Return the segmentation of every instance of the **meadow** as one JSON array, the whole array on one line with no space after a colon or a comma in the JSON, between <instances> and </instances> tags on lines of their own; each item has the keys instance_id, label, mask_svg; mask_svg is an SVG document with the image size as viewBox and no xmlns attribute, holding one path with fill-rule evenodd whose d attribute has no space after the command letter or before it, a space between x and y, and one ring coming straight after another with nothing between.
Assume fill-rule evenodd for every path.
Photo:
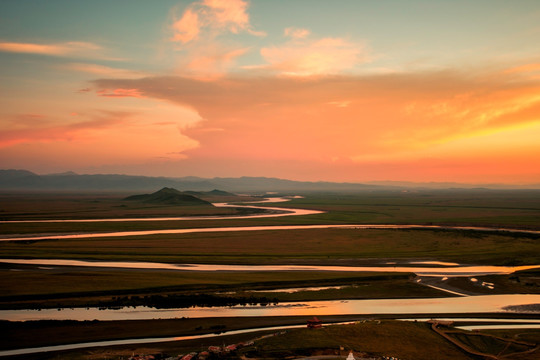
<instances>
[{"instance_id":1,"label":"meadow","mask_svg":"<svg viewBox=\"0 0 540 360\"><path fill-rule=\"evenodd\" d=\"M282 231L216 232L118 237L14 241L0 241L0 258L162 262L166 263L340 265L379 265L387 262L440 261L468 264L517 266L540 263L540 235L522 232L434 229L303 229ZM127 299L124 305L133 305L146 296L197 296L204 294L221 297L241 298L264 297L271 301L294 301L452 296L447 293L415 283L415 274L393 273L390 265L386 273L280 272L199 272L71 267L0 264L0 307L4 309L101 306L107 304L114 306L114 299ZM307 193L288 202L264 205L321 210L323 214L264 218L126 222L59 222L0 222L1 237L165 229L245 226L340 224L403 224L461 226L480 226L540 231L540 191L478 190L381 191L349 194L339 193ZM255 214L261 210L124 202L125 194L21 194L0 195L0 219L5 220L91 219L137 217L216 216ZM458 278L451 279L450 286L478 293L539 293L538 272L531 271L520 274L479 277L496 285L496 291L474 288L469 281ZM410 349L399 356L414 356L413 339L403 337L403 326L416 335L424 334L423 325L394 325L390 323L370 331L385 328L384 338L399 338L401 349ZM377 342L365 335L367 343L355 342L339 329L333 336L312 339L323 346L335 348L338 338L362 350L371 343L370 353L379 353ZM283 344L265 343L258 355L273 356L281 351L280 347L299 350L288 354L301 354L303 350L289 335ZM100 329L113 324L106 322L70 324L67 329L55 322L56 331L83 327L94 333L104 330L103 337L110 338L112 330ZM295 287L355 285L337 289L327 289L292 293L259 291ZM19 331L38 334L46 324L36 322ZM188 334L200 333L208 320L199 319ZM77 330L75 341L97 338ZM431 349L444 352L447 346L437 340ZM255 200L259 197L248 198L230 197L223 201ZM118 332L115 338L130 337L131 332ZM171 346L176 351L192 343ZM43 338L43 344L50 344L53 339ZM236 323L231 328L250 327ZM3 323L5 329L19 326ZM115 324L118 329L128 325Z\"/></svg>"},{"instance_id":2,"label":"meadow","mask_svg":"<svg viewBox=\"0 0 540 360\"><path fill-rule=\"evenodd\" d=\"M0 242L0 255L5 258L162 262L166 263L339 265L379 265L389 261L441 261L465 264L498 265L526 265L539 263L540 245L538 234L439 229L302 229L280 231L218 232L160 235ZM325 214L245 219L124 222L54 223L0 223L3 236L58 234L67 233L232 226L344 223L375 223L485 225L532 228L540 225L540 199L534 191L430 191L424 192L390 192L351 194L312 194L277 205L325 210ZM58 267L53 270L41 269L37 266L18 266L22 271L10 271L13 265L3 264L0 285L2 306L20 306L28 301L23 297L31 297L35 303L72 306L93 303L115 295L174 293L194 290L208 292L221 288L236 289L238 294L245 294L245 290L261 288L261 283L268 288L293 287L304 282L313 286L346 283L343 279L360 278L366 275L322 272L313 273L293 272L284 277L282 273L208 273L138 270L101 269ZM246 209L182 206L124 201L125 195L70 195L39 194L35 195L3 195L2 212L3 219L51 219L183 216L215 211L212 215L239 214ZM361 291L352 289L279 295L284 300L442 296L442 292L417 285L401 274L397 274L390 281L380 274L371 275L370 285ZM517 293L538 291L537 286L527 286L498 276L495 281ZM213 199L237 201L246 197L229 197ZM520 221L507 223L515 217Z\"/></svg>"},{"instance_id":3,"label":"meadow","mask_svg":"<svg viewBox=\"0 0 540 360\"><path fill-rule=\"evenodd\" d=\"M50 321L3 324L8 333L0 342L0 348L14 344L21 346L30 343L38 345L51 344L50 340L42 336L49 333L49 338L60 339L71 338L73 342L90 340L97 341L110 338L107 334L113 333L122 338L180 336L190 334L216 333L216 337L151 344L123 345L108 347L25 355L23 359L68 359L72 360L93 359L124 359L134 354L153 354L163 357L185 354L193 351L200 352L210 346L220 346L255 340L254 344L233 352L220 355L219 358L232 359L264 359L299 358L310 356L324 355L344 359L351 350L357 356L375 357L379 358L383 356L404 359L472 360L480 358L461 350L436 333L425 322L408 322L391 320L384 317L368 318L357 316L322 316L323 323L350 321L356 322L312 330L304 328L281 331L264 330L246 334L217 336L220 331L266 326L305 325L305 318L285 317L243 318L241 324L237 319L223 318L158 320L150 321L121 321L99 322ZM534 346L507 346L512 339L533 344L540 342L540 331L536 329L494 330L472 333L458 330L453 335L474 350L494 355L506 347L507 354L531 350ZM535 359L535 353L509 356L505 358L517 360Z\"/></svg>"}]
</instances>

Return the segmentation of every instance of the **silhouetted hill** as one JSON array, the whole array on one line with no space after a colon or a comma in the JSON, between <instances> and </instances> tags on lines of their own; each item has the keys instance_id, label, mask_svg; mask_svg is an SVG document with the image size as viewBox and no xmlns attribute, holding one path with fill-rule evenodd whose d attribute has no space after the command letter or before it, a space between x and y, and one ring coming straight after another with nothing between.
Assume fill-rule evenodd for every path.
<instances>
[{"instance_id":1,"label":"silhouetted hill","mask_svg":"<svg viewBox=\"0 0 540 360\"><path fill-rule=\"evenodd\" d=\"M126 198L123 200L133 201L137 201L147 203L157 204L176 205L202 205L213 206L212 204L206 201L189 194L183 193L175 189L165 187L160 190L151 194L134 195Z\"/></svg>"}]
</instances>

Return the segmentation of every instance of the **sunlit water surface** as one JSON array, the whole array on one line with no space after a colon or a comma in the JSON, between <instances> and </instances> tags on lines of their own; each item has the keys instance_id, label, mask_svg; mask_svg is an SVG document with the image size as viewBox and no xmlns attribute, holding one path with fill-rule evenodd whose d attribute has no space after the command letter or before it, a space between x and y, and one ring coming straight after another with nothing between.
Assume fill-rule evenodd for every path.
<instances>
[{"instance_id":1,"label":"sunlit water surface","mask_svg":"<svg viewBox=\"0 0 540 360\"><path fill-rule=\"evenodd\" d=\"M120 320L143 319L164 319L190 317L196 318L205 317L275 316L296 316L370 314L380 314L479 313L508 312L503 309L507 306L540 304L540 295L522 294L511 295L497 295L441 298L345 300L280 303L276 305L258 306L200 307L165 309L157 309L143 306L122 308L117 310L109 309L100 310L95 308L55 309L29 310L0 310L0 319L16 321L53 319L54 320Z\"/></svg>"}]
</instances>

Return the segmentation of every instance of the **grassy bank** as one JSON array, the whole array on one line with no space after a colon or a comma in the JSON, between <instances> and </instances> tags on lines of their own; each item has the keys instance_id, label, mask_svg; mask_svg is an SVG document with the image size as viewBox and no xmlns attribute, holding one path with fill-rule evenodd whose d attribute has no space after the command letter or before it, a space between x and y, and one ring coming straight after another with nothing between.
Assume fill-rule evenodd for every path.
<instances>
[{"instance_id":1,"label":"grassy bank","mask_svg":"<svg viewBox=\"0 0 540 360\"><path fill-rule=\"evenodd\" d=\"M444 230L394 230L372 229L304 229L281 231L219 232L122 237L9 242L0 242L0 253L2 257L19 258L39 258L150 261L155 262L234 264L354 264L354 259L425 259L474 264L507 265L538 264L540 251L540 236L531 234L489 233L474 231Z\"/></svg>"},{"instance_id":2,"label":"grassy bank","mask_svg":"<svg viewBox=\"0 0 540 360\"><path fill-rule=\"evenodd\" d=\"M362 316L320 316L323 323L354 321L361 321L350 325L326 326L322 329L310 330L304 328L287 330L285 334L258 340L252 347L242 349L240 353L247 357L282 358L338 351L342 347L345 355L351 350L358 354L374 356L393 356L404 359L472 359L431 330L428 324L421 322L411 322L391 321L393 315L368 317ZM219 333L225 331L265 327L306 324L306 317L262 317L222 318L156 320L142 321L138 320L120 321L71 321L1 322L2 328L6 330L5 334L0 340L0 350L11 349L117 339L167 337ZM205 349L210 345L221 345L258 338L265 331L238 335L226 335L222 337L163 343L148 345L140 344L80 350L65 352L59 357L55 354L24 355L24 359L39 358L85 359L100 358L118 359L128 351L138 353L159 353L172 355ZM531 329L520 330L500 330L485 332L504 337L509 337L534 343L540 341L540 331ZM488 324L490 314L482 314ZM427 320L431 315L420 316ZM491 351L488 344L484 351ZM235 358L240 354L234 353L231 357ZM469 332L462 332L466 338Z\"/></svg>"},{"instance_id":3,"label":"grassy bank","mask_svg":"<svg viewBox=\"0 0 540 360\"><path fill-rule=\"evenodd\" d=\"M195 297L201 294L233 299L248 298L266 298L270 301L300 301L346 299L434 297L447 296L449 294L410 281L410 274L396 273L346 273L324 272L191 272L157 271L113 271L109 269L94 271L77 268L56 268L51 270L28 267L23 267L24 271L15 271L3 270L0 279L0 308L41 308L138 305L143 296L162 296L165 300L169 296L180 296ZM285 290L280 292L259 292L265 290L301 287L324 287L345 285L342 289L327 289L289 293Z\"/></svg>"}]
</instances>

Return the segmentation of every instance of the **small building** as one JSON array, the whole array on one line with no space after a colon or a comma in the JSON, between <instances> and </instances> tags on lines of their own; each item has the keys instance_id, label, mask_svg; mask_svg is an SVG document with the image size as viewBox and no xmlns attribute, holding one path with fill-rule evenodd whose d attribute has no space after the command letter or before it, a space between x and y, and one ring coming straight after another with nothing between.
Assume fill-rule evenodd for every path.
<instances>
[{"instance_id":1,"label":"small building","mask_svg":"<svg viewBox=\"0 0 540 360\"><path fill-rule=\"evenodd\" d=\"M311 318L313 319L307 320L307 328L312 329L318 328L322 328L322 321L316 317Z\"/></svg>"},{"instance_id":2,"label":"small building","mask_svg":"<svg viewBox=\"0 0 540 360\"><path fill-rule=\"evenodd\" d=\"M348 360L356 360L356 359L353 354L352 351L350 351L347 358L345 359Z\"/></svg>"}]
</instances>

